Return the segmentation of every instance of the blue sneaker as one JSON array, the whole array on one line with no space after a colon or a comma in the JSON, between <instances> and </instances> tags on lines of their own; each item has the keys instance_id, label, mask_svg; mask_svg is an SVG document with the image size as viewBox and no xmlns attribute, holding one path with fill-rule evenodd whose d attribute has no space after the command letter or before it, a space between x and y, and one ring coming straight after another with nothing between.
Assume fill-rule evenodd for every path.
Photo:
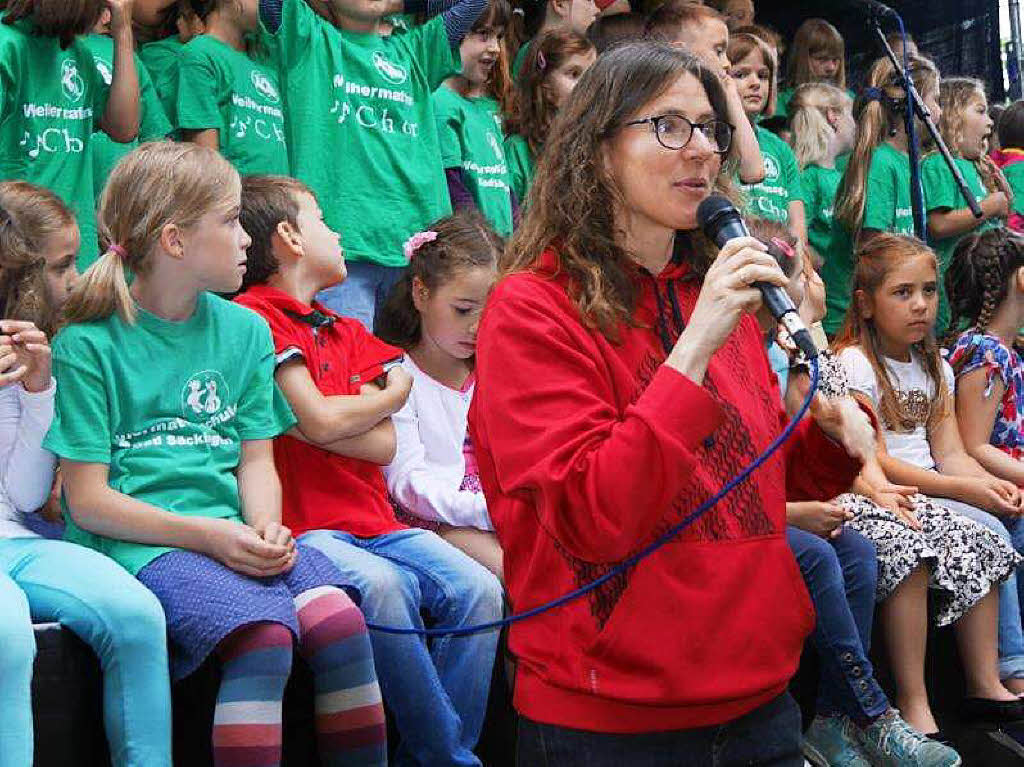
<instances>
[{"instance_id":1,"label":"blue sneaker","mask_svg":"<svg viewBox=\"0 0 1024 767\"><path fill-rule=\"evenodd\" d=\"M861 749L854 734L856 728L848 717L840 715L830 716L817 715L803 737L803 751L805 758L817 767L872 767L870 763Z\"/></svg>"},{"instance_id":2,"label":"blue sneaker","mask_svg":"<svg viewBox=\"0 0 1024 767\"><path fill-rule=\"evenodd\" d=\"M955 750L916 731L900 718L898 711L892 708L865 729L853 728L861 748L870 760L871 764L881 767L960 767L962 760Z\"/></svg>"}]
</instances>

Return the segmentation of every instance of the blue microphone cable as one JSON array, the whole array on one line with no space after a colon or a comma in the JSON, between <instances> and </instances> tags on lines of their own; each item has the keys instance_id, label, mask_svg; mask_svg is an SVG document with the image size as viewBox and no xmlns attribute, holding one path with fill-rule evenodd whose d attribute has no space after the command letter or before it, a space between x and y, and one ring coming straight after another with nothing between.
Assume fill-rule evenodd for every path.
<instances>
[{"instance_id":1,"label":"blue microphone cable","mask_svg":"<svg viewBox=\"0 0 1024 767\"><path fill-rule=\"evenodd\" d=\"M817 357L810 359L811 383L809 391L797 414L778 437L772 442L764 452L722 487L720 491L654 541L598 578L556 599L500 620L452 629L433 629L403 628L367 623L369 629L385 633L401 635L419 635L429 637L452 636L463 636L502 628L564 605L596 589L606 582L624 572L652 554L698 520L770 458L790 437L809 409L819 384L819 362Z\"/></svg>"}]
</instances>

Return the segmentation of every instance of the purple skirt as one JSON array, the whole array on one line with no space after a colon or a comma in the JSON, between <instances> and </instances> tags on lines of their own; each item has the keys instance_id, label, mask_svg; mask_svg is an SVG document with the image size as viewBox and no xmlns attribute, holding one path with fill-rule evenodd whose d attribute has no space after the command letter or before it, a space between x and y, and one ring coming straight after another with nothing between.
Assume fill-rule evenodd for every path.
<instances>
[{"instance_id":1,"label":"purple skirt","mask_svg":"<svg viewBox=\"0 0 1024 767\"><path fill-rule=\"evenodd\" d=\"M324 554L313 548L297 543L300 552L293 569L286 574L262 579L243 575L204 555L189 551L179 550L163 554L139 571L137 578L161 601L166 618L171 677L176 682L197 669L222 640L241 627L258 622L277 622L289 628L297 640L300 632L293 598L305 591L325 585L343 587L356 602L359 594L344 582L343 576Z\"/></svg>"}]
</instances>

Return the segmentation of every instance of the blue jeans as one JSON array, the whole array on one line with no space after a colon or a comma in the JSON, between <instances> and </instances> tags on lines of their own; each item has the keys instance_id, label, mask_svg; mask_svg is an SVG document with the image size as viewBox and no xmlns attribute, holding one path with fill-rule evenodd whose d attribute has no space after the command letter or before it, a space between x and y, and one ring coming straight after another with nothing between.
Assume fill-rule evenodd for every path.
<instances>
[{"instance_id":1,"label":"blue jeans","mask_svg":"<svg viewBox=\"0 0 1024 767\"><path fill-rule=\"evenodd\" d=\"M406 272L406 267L390 267L362 261L351 261L347 263L348 274L346 280L340 284L321 291L317 296L318 301L339 315L355 319L362 323L369 332L373 332L374 322L377 310L384 303L392 288Z\"/></svg>"},{"instance_id":2,"label":"blue jeans","mask_svg":"<svg viewBox=\"0 0 1024 767\"><path fill-rule=\"evenodd\" d=\"M157 599L123 568L104 555L69 542L35 538L0 539L0 765L7 767L29 767L33 760L33 726L30 692L35 646L32 622L58 622L79 636L98 656L103 672L103 716L113 765L171 766L171 705L164 614Z\"/></svg>"},{"instance_id":3,"label":"blue jeans","mask_svg":"<svg viewBox=\"0 0 1024 767\"><path fill-rule=\"evenodd\" d=\"M1024 678L1024 633L1022 623L1020 580L1015 573L998 586L999 614L998 634L1000 679ZM966 503L944 498L934 498L936 502L956 513L963 515L996 532L1020 553L1024 554L1024 527L1019 519L1002 519Z\"/></svg>"},{"instance_id":4,"label":"blue jeans","mask_svg":"<svg viewBox=\"0 0 1024 767\"><path fill-rule=\"evenodd\" d=\"M503 611L503 588L492 573L430 531L409 529L370 538L359 538L343 532L320 530L301 535L300 541L325 553L361 595L360 607L368 623L405 628L423 628L422 609L432 616L437 628L454 628L501 619ZM388 634L370 630L378 676L384 699L394 714L401 741L394 764L445 765L481 765L473 752L483 724L499 633L491 631L455 638L450 636L433 638L428 647L422 636Z\"/></svg>"},{"instance_id":5,"label":"blue jeans","mask_svg":"<svg viewBox=\"0 0 1024 767\"><path fill-rule=\"evenodd\" d=\"M800 711L787 691L770 702L735 720L721 725L687 730L634 734L615 734L586 731L535 722L524 717L520 717L516 761L517 767L736 767L751 765L783 767L801 767L804 763L801 754Z\"/></svg>"},{"instance_id":6,"label":"blue jeans","mask_svg":"<svg viewBox=\"0 0 1024 767\"><path fill-rule=\"evenodd\" d=\"M821 664L817 712L826 715L842 713L863 727L889 709L889 702L873 675L873 668L867 656L871 639L877 575L877 560L873 544L854 530L847 528L832 542L790 525L787 529L787 540L796 558L817 613L817 619L812 639Z\"/></svg>"}]
</instances>

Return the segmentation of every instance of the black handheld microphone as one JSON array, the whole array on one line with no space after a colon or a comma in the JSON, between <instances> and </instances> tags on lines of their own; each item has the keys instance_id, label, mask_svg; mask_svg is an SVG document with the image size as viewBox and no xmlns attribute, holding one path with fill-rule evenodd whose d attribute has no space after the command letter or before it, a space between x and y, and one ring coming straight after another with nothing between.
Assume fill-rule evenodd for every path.
<instances>
[{"instance_id":1,"label":"black handheld microphone","mask_svg":"<svg viewBox=\"0 0 1024 767\"><path fill-rule=\"evenodd\" d=\"M721 249L729 240L751 236L739 212L733 204L725 197L712 195L701 202L697 212L697 220L705 235ZM774 318L782 324L800 349L811 359L818 357L818 350L810 334L800 317L791 299L783 288L764 282L756 282L752 284L762 293L764 303Z\"/></svg>"}]
</instances>

